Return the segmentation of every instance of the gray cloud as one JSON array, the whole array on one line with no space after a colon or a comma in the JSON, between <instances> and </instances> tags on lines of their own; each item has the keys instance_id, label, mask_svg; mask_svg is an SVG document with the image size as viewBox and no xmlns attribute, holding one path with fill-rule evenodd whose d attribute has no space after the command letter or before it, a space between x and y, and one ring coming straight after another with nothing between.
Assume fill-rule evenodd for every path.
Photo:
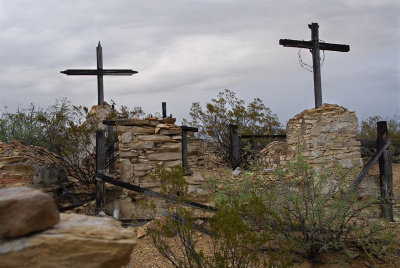
<instances>
[{"instance_id":1,"label":"gray cloud","mask_svg":"<svg viewBox=\"0 0 400 268\"><path fill-rule=\"evenodd\" d=\"M239 97L249 101L259 96L283 122L302 110L314 106L312 74L300 68L297 61L297 49L280 47L277 42L281 38L310 40L310 32L306 24L313 22L320 23L320 38L326 42L347 43L352 47L349 53L327 52L322 77L324 102L335 102L355 110L361 119L374 114L391 115L399 109L400 97L399 85L400 25L398 17L400 5L394 1L352 0L312 1L170 0L129 1L125 0L103 1L85 0L56 1L44 0L29 1L21 0L0 0L0 89L3 94L0 105L12 108L32 102L40 106L46 106L54 102L55 98L67 97L75 104L90 106L97 102L96 77L67 77L58 72L68 68L95 68L95 47L98 41L103 42L104 68L131 68L140 72L132 77L105 77L105 95L107 100L113 99L120 104L142 106L148 114L160 110L162 100L168 102L169 111L180 119L188 116L190 103L197 101L204 103L214 97L218 91L228 88L235 91ZM304 50L305 59L309 60L308 52Z\"/></svg>"}]
</instances>

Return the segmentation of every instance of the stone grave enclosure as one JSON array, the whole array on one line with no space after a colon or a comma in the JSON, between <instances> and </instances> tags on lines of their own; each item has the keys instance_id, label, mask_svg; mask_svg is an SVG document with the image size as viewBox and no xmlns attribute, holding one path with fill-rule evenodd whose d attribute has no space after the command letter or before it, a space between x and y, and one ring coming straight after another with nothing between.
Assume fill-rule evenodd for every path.
<instances>
[{"instance_id":1,"label":"stone grave enclosure","mask_svg":"<svg viewBox=\"0 0 400 268\"><path fill-rule=\"evenodd\" d=\"M325 104L320 107L306 110L295 116L288 121L286 129L287 133L287 142L274 141L261 151L261 162L268 172L267 178L272 179L273 170L280 167L284 167L289 161L293 161L296 154L299 153L303 155L308 163L317 171L323 168L331 168L335 164L339 164L345 168L355 168L358 172L363 166L361 155L360 144L357 140L358 124L356 113L336 104ZM362 196L380 196L379 179L376 173L370 172L358 188L358 193Z\"/></svg>"},{"instance_id":2,"label":"stone grave enclosure","mask_svg":"<svg viewBox=\"0 0 400 268\"><path fill-rule=\"evenodd\" d=\"M151 178L151 173L155 170L156 164L166 168L178 165L182 165L182 131L180 127L169 123L161 123L157 120L128 119L130 120L115 120L119 143L119 160L117 166L119 166L120 178L122 181L155 191L160 191L160 181ZM158 214L162 214L163 209L165 206L164 201L154 198L150 198L138 193L123 189L119 195L114 198L119 199L120 207L120 217L125 219L130 217L143 218L149 217L148 211L144 210L142 206L145 201L153 201L157 206L158 210ZM196 202L208 202L208 194L204 187L204 179L199 173L192 169L185 177L189 184L189 192ZM189 167L194 166L197 160L197 154L199 147L198 141L189 139L188 142L188 157ZM106 193L106 212L112 214L113 204L112 200L109 201Z\"/></svg>"}]
</instances>

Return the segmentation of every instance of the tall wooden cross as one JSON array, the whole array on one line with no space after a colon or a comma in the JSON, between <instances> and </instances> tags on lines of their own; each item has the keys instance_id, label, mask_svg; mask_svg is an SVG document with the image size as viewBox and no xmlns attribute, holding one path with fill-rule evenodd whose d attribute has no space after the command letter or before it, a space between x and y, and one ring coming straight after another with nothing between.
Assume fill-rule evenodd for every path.
<instances>
[{"instance_id":1,"label":"tall wooden cross","mask_svg":"<svg viewBox=\"0 0 400 268\"><path fill-rule=\"evenodd\" d=\"M98 105L103 105L104 101L104 96L103 75L120 75L131 76L138 72L131 69L103 69L102 47L99 41L96 51L97 51L97 69L68 69L60 72L67 75L96 75L98 84Z\"/></svg>"},{"instance_id":2,"label":"tall wooden cross","mask_svg":"<svg viewBox=\"0 0 400 268\"><path fill-rule=\"evenodd\" d=\"M314 85L315 105L316 108L322 106L322 94L321 83L320 60L320 50L326 50L342 52L349 52L350 48L349 45L335 44L325 43L319 42L319 34L318 30L319 26L317 23L312 23L307 26L311 29L311 41L304 41L284 39L280 39L279 44L285 47L293 47L306 48L312 50L313 66Z\"/></svg>"}]
</instances>

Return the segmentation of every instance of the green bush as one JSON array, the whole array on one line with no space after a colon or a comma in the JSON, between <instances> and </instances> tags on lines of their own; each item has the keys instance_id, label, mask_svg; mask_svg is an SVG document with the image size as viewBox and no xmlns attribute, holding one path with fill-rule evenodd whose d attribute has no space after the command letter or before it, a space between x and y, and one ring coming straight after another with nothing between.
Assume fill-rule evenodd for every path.
<instances>
[{"instance_id":1,"label":"green bush","mask_svg":"<svg viewBox=\"0 0 400 268\"><path fill-rule=\"evenodd\" d=\"M191 198L187 193L188 185L183 176L183 169L177 166L167 170L159 168L156 172L157 178L161 178L163 188L161 192L175 195L177 202L168 203L168 215L163 222L159 221L160 231L154 230L150 232L153 244L164 258L176 267L290 267L293 263L284 255L288 254L287 244L281 244L281 251L276 251L267 246L275 239L272 228L257 229L252 221L246 219L246 214L255 217L260 216L254 212L264 213L265 206L258 196L253 195L250 200L251 207L246 203L241 203L240 197L234 197L216 200L216 211L211 218L208 228L198 227L194 209L184 207L181 201ZM206 232L211 245L207 252L197 249L196 230ZM270 253L268 259L261 259L259 254L263 250Z\"/></svg>"},{"instance_id":2,"label":"green bush","mask_svg":"<svg viewBox=\"0 0 400 268\"><path fill-rule=\"evenodd\" d=\"M160 232L152 232L153 243L163 256L176 267L258 267L263 265L270 267L291 267L294 255L298 255L313 262L322 252L338 251L348 255L356 251L364 251L373 263L384 261L392 265L399 265L399 253L400 247L395 225L380 219L376 209L379 199L360 199L351 188L356 170L345 168L337 165L333 168L325 169L315 172L306 162L302 156L298 156L287 168L278 170L273 182L266 182L259 167L245 173L239 178L218 178L210 179L210 190L214 192L214 200L217 210L210 219L207 236L212 246L210 252L196 251L196 220L194 210L186 208L179 203L169 204L170 209L167 219ZM163 188L170 193L176 192L176 182L169 188ZM186 185L182 176L178 185ZM178 196L184 199L189 197L186 193ZM176 255L176 247L183 255ZM166 180L165 185L172 181Z\"/></svg>"}]
</instances>

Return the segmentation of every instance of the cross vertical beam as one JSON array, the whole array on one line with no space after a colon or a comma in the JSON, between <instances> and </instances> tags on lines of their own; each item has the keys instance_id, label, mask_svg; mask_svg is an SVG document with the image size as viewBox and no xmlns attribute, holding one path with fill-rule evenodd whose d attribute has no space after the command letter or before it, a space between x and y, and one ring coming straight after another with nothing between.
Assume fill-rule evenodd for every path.
<instances>
[{"instance_id":1,"label":"cross vertical beam","mask_svg":"<svg viewBox=\"0 0 400 268\"><path fill-rule=\"evenodd\" d=\"M103 67L102 48L100 42L100 40L96 49L97 59L97 68L98 72L99 72L97 76L98 88L98 105L103 105L104 101L104 95L103 76L102 72L103 68Z\"/></svg>"},{"instance_id":2,"label":"cross vertical beam","mask_svg":"<svg viewBox=\"0 0 400 268\"><path fill-rule=\"evenodd\" d=\"M319 107L322 106L322 89L321 84L320 57L319 38L319 34L318 30L319 26L317 23L313 23L308 25L308 26L311 30L312 44L312 49L313 67L314 85L315 107Z\"/></svg>"}]
</instances>

